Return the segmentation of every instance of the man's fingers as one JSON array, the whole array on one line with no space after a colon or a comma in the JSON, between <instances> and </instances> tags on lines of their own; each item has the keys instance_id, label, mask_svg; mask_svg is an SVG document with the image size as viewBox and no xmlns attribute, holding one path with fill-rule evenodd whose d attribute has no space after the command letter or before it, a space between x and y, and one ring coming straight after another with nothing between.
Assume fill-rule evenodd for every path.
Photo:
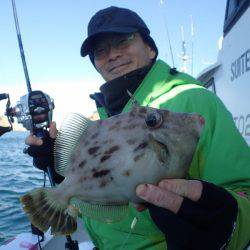
<instances>
[{"instance_id":1,"label":"man's fingers","mask_svg":"<svg viewBox=\"0 0 250 250\"><path fill-rule=\"evenodd\" d=\"M54 122L53 121L50 125L49 134L52 139L55 139L57 135L58 131L56 127L56 123Z\"/></svg>"},{"instance_id":2,"label":"man's fingers","mask_svg":"<svg viewBox=\"0 0 250 250\"><path fill-rule=\"evenodd\" d=\"M132 203L132 206L139 212L141 212L147 209L144 205L140 204Z\"/></svg>"},{"instance_id":3,"label":"man's fingers","mask_svg":"<svg viewBox=\"0 0 250 250\"><path fill-rule=\"evenodd\" d=\"M159 183L159 187L165 190L167 190L174 193L189 199L193 201L197 201L200 199L202 192L203 187L202 182L201 182L197 180L174 179L167 179L165 180L164 180Z\"/></svg>"},{"instance_id":4,"label":"man's fingers","mask_svg":"<svg viewBox=\"0 0 250 250\"><path fill-rule=\"evenodd\" d=\"M149 184L140 184L136 189L136 193L139 197L152 204L160 207L165 208L175 213L177 213L179 210L183 201L183 197L177 194L171 192L160 187Z\"/></svg>"},{"instance_id":5,"label":"man's fingers","mask_svg":"<svg viewBox=\"0 0 250 250\"><path fill-rule=\"evenodd\" d=\"M43 144L43 140L37 137L32 133L25 139L25 144L31 146L41 146ZM52 122L50 126L49 132L49 136L54 139L56 138L57 134L58 130L57 132L56 123L54 122Z\"/></svg>"},{"instance_id":6,"label":"man's fingers","mask_svg":"<svg viewBox=\"0 0 250 250\"><path fill-rule=\"evenodd\" d=\"M25 144L31 146L41 146L43 143L43 141L39 138L32 134L30 134L25 140Z\"/></svg>"}]
</instances>

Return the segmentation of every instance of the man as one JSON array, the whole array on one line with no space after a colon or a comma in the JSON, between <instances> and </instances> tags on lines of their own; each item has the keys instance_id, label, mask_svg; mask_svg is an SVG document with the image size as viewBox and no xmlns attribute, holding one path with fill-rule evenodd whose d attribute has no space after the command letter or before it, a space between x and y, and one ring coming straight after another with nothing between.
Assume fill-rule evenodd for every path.
<instances>
[{"instance_id":1,"label":"man","mask_svg":"<svg viewBox=\"0 0 250 250\"><path fill-rule=\"evenodd\" d=\"M146 207L141 205L130 206L128 218L118 223L108 224L93 220L88 218L84 218L85 226L96 247L100 249L167 249L202 249L245 249L250 239L250 203L249 199L250 189L250 152L249 148L235 127L232 117L217 97L205 89L192 77L172 69L164 62L156 59L158 52L157 48L144 21L135 13L130 10L116 7L110 7L96 13L89 22L88 29L88 36L81 46L81 56L89 55L90 59L94 66L106 81L100 88L101 92L90 95L96 102L99 114L102 119L130 110L131 102L127 89L131 92L140 105L147 105L182 112L198 112L205 118L206 123L195 154L190 167L188 180L162 180L157 186L145 183L138 186L136 190L137 195L146 201ZM37 138L30 136L25 142L30 145L37 145ZM54 125L50 131L51 137L55 137L56 130ZM137 224L130 230L131 223L136 216ZM44 143L39 140L40 146L32 146L29 148L42 148ZM40 161L36 164L39 168Z\"/></svg>"}]
</instances>

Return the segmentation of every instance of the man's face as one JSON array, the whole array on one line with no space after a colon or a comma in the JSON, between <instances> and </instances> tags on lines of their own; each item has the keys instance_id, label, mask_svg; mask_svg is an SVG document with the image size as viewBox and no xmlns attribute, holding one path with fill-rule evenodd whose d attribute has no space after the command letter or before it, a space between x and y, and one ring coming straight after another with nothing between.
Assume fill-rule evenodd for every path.
<instances>
[{"instance_id":1,"label":"man's face","mask_svg":"<svg viewBox=\"0 0 250 250\"><path fill-rule=\"evenodd\" d=\"M152 62L156 54L155 51L146 44L141 37L139 33L135 33L130 35L114 34L108 34L102 37L95 41L95 45L93 51L95 67L105 80L109 81L121 76L132 71L148 65Z\"/></svg>"}]
</instances>

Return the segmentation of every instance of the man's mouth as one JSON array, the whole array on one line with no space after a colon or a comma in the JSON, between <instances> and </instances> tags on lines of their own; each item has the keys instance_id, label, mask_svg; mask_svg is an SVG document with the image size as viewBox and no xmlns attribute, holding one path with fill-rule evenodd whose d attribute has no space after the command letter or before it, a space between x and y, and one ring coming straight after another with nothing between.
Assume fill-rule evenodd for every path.
<instances>
[{"instance_id":1,"label":"man's mouth","mask_svg":"<svg viewBox=\"0 0 250 250\"><path fill-rule=\"evenodd\" d=\"M115 72L117 70L118 70L124 66L128 65L129 64L131 63L129 62L125 62L127 63L124 63L110 67L111 68L107 71L110 73Z\"/></svg>"}]
</instances>

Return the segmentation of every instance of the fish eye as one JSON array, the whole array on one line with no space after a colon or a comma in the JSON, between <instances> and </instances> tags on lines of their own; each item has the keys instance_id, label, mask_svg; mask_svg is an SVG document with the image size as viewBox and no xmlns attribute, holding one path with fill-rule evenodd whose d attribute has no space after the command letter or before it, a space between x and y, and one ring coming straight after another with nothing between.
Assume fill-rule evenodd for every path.
<instances>
[{"instance_id":1,"label":"fish eye","mask_svg":"<svg viewBox=\"0 0 250 250\"><path fill-rule=\"evenodd\" d=\"M152 113L147 115L145 120L146 124L149 128L153 128L155 129L160 127L163 121L162 115L160 113L156 112L154 113Z\"/></svg>"}]
</instances>

